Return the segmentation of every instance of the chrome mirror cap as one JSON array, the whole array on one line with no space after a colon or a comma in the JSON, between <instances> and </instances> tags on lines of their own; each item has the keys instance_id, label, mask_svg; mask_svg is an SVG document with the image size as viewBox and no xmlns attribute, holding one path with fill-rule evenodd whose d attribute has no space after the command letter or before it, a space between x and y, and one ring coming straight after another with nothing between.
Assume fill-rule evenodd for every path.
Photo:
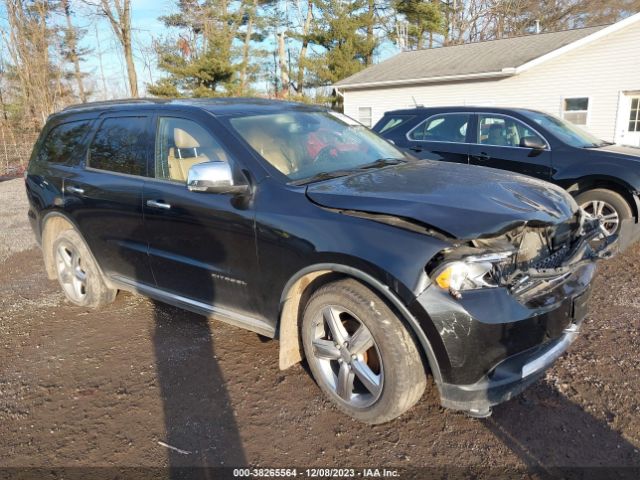
<instances>
[{"instance_id":1,"label":"chrome mirror cap","mask_svg":"<svg viewBox=\"0 0 640 480\"><path fill-rule=\"evenodd\" d=\"M199 192L222 193L240 193L248 188L244 185L239 186L234 184L231 166L225 162L216 161L214 162L205 162L193 165L188 172L187 183L187 187L190 191Z\"/></svg>"}]
</instances>

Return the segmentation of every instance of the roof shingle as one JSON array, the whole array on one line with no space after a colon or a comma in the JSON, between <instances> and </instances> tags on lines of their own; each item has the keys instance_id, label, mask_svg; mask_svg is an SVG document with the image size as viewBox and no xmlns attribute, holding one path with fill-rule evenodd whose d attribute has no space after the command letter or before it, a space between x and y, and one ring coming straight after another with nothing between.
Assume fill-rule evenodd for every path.
<instances>
[{"instance_id":1,"label":"roof shingle","mask_svg":"<svg viewBox=\"0 0 640 480\"><path fill-rule=\"evenodd\" d=\"M598 31L606 26L591 27L557 32L535 34L517 37L443 47L403 52L385 61L370 67L335 84L337 87L350 85L415 80L426 80L443 77L489 73L517 67Z\"/></svg>"}]
</instances>

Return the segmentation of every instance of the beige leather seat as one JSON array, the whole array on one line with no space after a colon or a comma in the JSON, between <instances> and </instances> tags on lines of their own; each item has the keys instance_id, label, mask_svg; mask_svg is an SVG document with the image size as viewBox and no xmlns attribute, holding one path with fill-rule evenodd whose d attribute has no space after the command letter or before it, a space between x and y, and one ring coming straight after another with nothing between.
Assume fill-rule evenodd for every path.
<instances>
[{"instance_id":1,"label":"beige leather seat","mask_svg":"<svg viewBox=\"0 0 640 480\"><path fill-rule=\"evenodd\" d=\"M296 157L293 151L286 145L269 135L263 131L256 129L244 132L244 139L263 157L272 165L282 173L288 174L297 170L297 164Z\"/></svg>"},{"instance_id":2,"label":"beige leather seat","mask_svg":"<svg viewBox=\"0 0 640 480\"><path fill-rule=\"evenodd\" d=\"M203 143L207 142L208 144L202 145L190 134L185 130L175 127L173 134L175 148L169 148L168 157L169 175L172 180L186 181L189 169L196 164L209 161L229 161L223 150L218 146L213 144L213 139L210 137L203 139Z\"/></svg>"}]
</instances>

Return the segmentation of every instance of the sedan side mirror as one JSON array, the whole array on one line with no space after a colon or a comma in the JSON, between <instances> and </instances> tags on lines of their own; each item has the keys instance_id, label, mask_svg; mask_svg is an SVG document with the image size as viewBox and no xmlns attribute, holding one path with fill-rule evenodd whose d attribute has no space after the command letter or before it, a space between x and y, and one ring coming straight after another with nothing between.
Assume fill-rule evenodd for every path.
<instances>
[{"instance_id":1,"label":"sedan side mirror","mask_svg":"<svg viewBox=\"0 0 640 480\"><path fill-rule=\"evenodd\" d=\"M547 145L542 140L535 136L526 136L521 138L520 143L520 147L532 149L537 150L543 150L547 148Z\"/></svg>"},{"instance_id":2,"label":"sedan side mirror","mask_svg":"<svg viewBox=\"0 0 640 480\"><path fill-rule=\"evenodd\" d=\"M188 172L187 187L190 191L199 192L225 194L231 193L236 194L246 193L249 189L249 185L238 185L234 184L232 168L228 163L219 161L210 161L192 165Z\"/></svg>"}]
</instances>

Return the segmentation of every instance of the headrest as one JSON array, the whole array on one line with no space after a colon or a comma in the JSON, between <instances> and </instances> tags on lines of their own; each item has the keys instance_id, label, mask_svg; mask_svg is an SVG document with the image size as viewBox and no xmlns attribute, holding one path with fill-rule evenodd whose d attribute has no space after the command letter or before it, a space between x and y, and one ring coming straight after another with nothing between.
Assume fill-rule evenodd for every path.
<instances>
[{"instance_id":1,"label":"headrest","mask_svg":"<svg viewBox=\"0 0 640 480\"><path fill-rule=\"evenodd\" d=\"M192 136L184 130L179 128L174 128L174 138L175 146L180 149L198 148L200 145L198 141Z\"/></svg>"}]
</instances>

